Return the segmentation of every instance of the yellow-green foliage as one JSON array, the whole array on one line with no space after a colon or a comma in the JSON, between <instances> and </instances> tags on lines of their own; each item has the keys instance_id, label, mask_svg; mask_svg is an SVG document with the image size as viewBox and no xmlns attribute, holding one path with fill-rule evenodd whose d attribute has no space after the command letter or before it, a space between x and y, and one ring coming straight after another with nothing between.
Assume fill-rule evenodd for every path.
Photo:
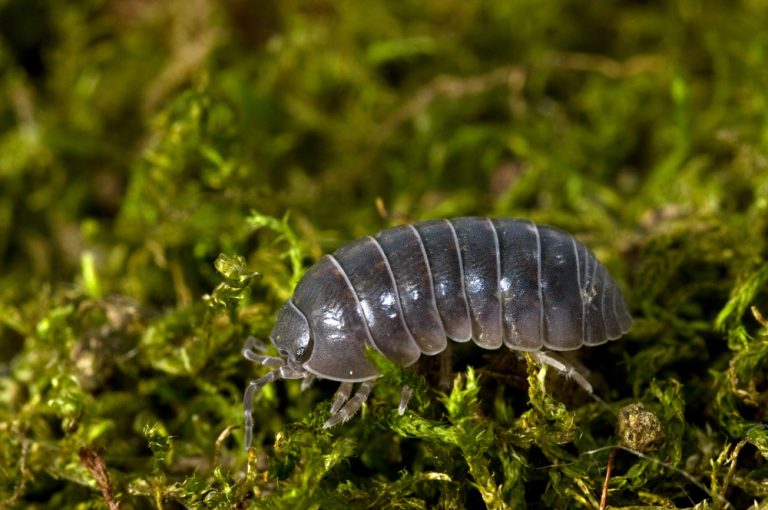
<instances>
[{"instance_id":1,"label":"yellow-green foliage","mask_svg":"<svg viewBox=\"0 0 768 510\"><path fill-rule=\"evenodd\" d=\"M765 508L768 504L768 214L768 4L756 1L546 2L527 0L274 1L0 0L0 508L394 508L599 508L608 465L607 505L621 507ZM435 359L424 359L418 370L404 370L371 353L384 375L362 413L346 424L323 431L335 385L320 381L302 393L298 380L269 385L256 397L254 449L243 451L242 393L247 381L267 371L243 360L239 352L248 335L267 339L276 312L311 263L346 242L401 222L464 215L523 217L564 228L591 247L620 283L636 321L630 334L616 342L574 353L604 404L527 357L454 345L447 378ZM645 452L634 451L637 429L645 423L659 436ZM410 407L402 417L395 411L401 384L415 389Z\"/></svg>"}]
</instances>

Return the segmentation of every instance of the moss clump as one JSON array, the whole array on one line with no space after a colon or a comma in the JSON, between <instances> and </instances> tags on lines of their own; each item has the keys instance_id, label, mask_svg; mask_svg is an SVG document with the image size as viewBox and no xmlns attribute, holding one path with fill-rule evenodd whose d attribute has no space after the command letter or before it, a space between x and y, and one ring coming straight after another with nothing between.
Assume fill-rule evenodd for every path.
<instances>
[{"instance_id":1,"label":"moss clump","mask_svg":"<svg viewBox=\"0 0 768 510\"><path fill-rule=\"evenodd\" d=\"M167 2L0 0L0 401L0 505L11 508L433 508L598 508L611 451L622 443L615 431L619 410L630 404L652 411L665 435L653 453L616 452L605 494L611 507L756 508L766 506L768 329L768 123L766 6L758 2L674 2L609 3L506 1L261 2L200 0ZM246 337L267 338L277 310L311 262L346 242L405 221L465 215L524 217L565 228L587 244L610 269L628 298L636 323L623 340L577 353L605 407L563 378L509 352L490 353L455 344L447 380L433 359L423 359L418 371L404 371L378 359L385 376L360 416L341 427L322 431L335 385L321 382L302 392L297 380L268 386L256 398L254 450L242 449L242 390L262 369L241 360L240 349ZM400 384L414 387L413 406L401 417L395 411Z\"/></svg>"}]
</instances>

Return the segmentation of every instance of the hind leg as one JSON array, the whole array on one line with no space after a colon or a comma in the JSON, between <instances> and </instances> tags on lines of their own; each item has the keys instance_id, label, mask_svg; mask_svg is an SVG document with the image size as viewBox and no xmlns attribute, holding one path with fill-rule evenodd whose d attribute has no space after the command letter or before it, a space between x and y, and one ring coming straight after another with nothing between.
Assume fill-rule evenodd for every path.
<instances>
[{"instance_id":1,"label":"hind leg","mask_svg":"<svg viewBox=\"0 0 768 510\"><path fill-rule=\"evenodd\" d=\"M551 367L564 374L565 377L571 379L582 387L585 391L594 396L593 388L587 379L575 367L559 356L555 354L545 351L530 352L533 358L540 363Z\"/></svg>"},{"instance_id":2,"label":"hind leg","mask_svg":"<svg viewBox=\"0 0 768 510\"><path fill-rule=\"evenodd\" d=\"M398 407L398 414L402 416L407 408L408 403L412 395L412 390L409 386L405 385L402 388L400 401Z\"/></svg>"},{"instance_id":3,"label":"hind leg","mask_svg":"<svg viewBox=\"0 0 768 510\"><path fill-rule=\"evenodd\" d=\"M352 398L323 424L323 429L327 429L339 423L347 420L359 411L359 410L369 397L371 390L375 383L372 381L365 381L360 386Z\"/></svg>"}]
</instances>

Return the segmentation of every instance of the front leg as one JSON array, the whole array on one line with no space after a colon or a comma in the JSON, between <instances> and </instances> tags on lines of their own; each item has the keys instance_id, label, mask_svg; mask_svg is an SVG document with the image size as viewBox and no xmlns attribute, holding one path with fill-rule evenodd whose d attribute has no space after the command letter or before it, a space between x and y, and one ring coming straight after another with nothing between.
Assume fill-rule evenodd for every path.
<instances>
[{"instance_id":1,"label":"front leg","mask_svg":"<svg viewBox=\"0 0 768 510\"><path fill-rule=\"evenodd\" d=\"M305 371L293 368L283 365L261 377L250 381L244 393L243 405L245 436L245 449L249 450L252 440L253 419L252 414L254 397L264 386L279 379L304 379L308 376Z\"/></svg>"}]
</instances>

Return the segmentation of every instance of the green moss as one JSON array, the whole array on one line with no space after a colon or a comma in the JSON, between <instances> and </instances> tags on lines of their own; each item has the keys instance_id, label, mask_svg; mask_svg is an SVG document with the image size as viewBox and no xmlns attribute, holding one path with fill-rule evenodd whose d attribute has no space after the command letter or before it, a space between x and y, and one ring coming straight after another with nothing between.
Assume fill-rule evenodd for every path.
<instances>
[{"instance_id":1,"label":"green moss","mask_svg":"<svg viewBox=\"0 0 768 510\"><path fill-rule=\"evenodd\" d=\"M646 506L736 508L765 507L768 452L766 379L768 348L768 112L766 7L758 2L674 2L609 3L505 1L289 2L144 2L0 0L0 283L0 506L12 508L521 508L598 508L608 465L607 502L613 508ZM312 262L348 241L406 221L463 215L519 216L565 228L589 246L617 279L636 319L630 334L616 342L574 353L605 405L527 357L453 345L448 384L433 358L423 359L417 370L403 370L371 352L384 376L361 414L342 426L323 431L335 385L320 381L304 392L296 380L268 386L254 399L255 447L248 453L242 448L242 392L248 380L266 372L240 358L245 337L267 338L277 310ZM641 410L663 437L644 453L626 447L616 426L622 409ZM414 390L410 408L400 417L395 408L403 383Z\"/></svg>"}]
</instances>

